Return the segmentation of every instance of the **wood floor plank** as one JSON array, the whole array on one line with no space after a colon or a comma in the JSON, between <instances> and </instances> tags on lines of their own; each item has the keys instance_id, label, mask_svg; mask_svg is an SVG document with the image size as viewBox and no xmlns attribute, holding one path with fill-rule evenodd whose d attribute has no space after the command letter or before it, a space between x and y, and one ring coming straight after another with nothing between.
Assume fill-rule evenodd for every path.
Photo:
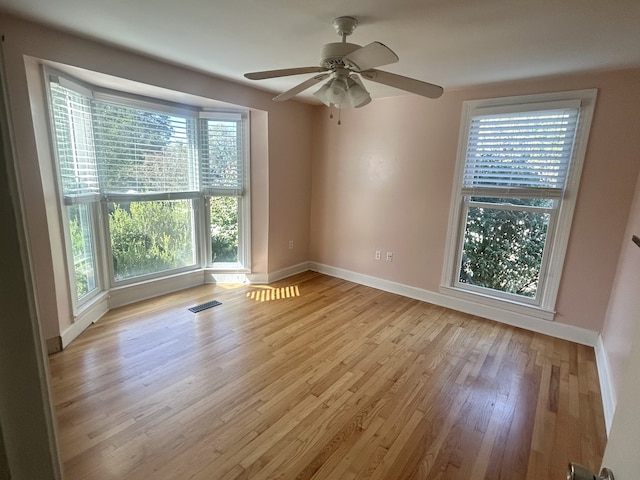
<instances>
[{"instance_id":1,"label":"wood floor plank","mask_svg":"<svg viewBox=\"0 0 640 480\"><path fill-rule=\"evenodd\" d=\"M205 285L112 310L62 352L49 357L61 455L67 480L294 479L340 480L365 479L564 479L567 461L576 461L595 469L599 466L606 440L598 379L593 349L312 272L306 272L268 286ZM186 308L216 299L223 304L193 315Z\"/></svg>"}]
</instances>

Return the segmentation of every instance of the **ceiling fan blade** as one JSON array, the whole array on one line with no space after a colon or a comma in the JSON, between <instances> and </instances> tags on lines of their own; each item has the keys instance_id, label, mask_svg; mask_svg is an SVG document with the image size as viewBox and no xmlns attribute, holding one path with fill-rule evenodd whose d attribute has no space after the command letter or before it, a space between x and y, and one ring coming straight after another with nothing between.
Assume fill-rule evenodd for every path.
<instances>
[{"instance_id":1,"label":"ceiling fan blade","mask_svg":"<svg viewBox=\"0 0 640 480\"><path fill-rule=\"evenodd\" d=\"M326 68L318 66L314 67L304 67L294 68L275 70L265 71L246 73L245 78L253 80L259 80L287 76L303 74L310 73L314 73L323 72L327 70Z\"/></svg>"},{"instance_id":2,"label":"ceiling fan blade","mask_svg":"<svg viewBox=\"0 0 640 480\"><path fill-rule=\"evenodd\" d=\"M343 58L343 62L358 72L397 62L399 58L390 48L379 42L373 42L365 46L354 51Z\"/></svg>"},{"instance_id":3,"label":"ceiling fan blade","mask_svg":"<svg viewBox=\"0 0 640 480\"><path fill-rule=\"evenodd\" d=\"M439 98L443 93L443 87L418 80L387 72L376 70L368 70L359 73L364 78L379 83L407 91L412 93L430 98Z\"/></svg>"},{"instance_id":4,"label":"ceiling fan blade","mask_svg":"<svg viewBox=\"0 0 640 480\"><path fill-rule=\"evenodd\" d=\"M273 98L273 100L278 101L282 101L287 100L293 97L299 93L307 89L325 79L331 75L328 73L322 73L311 78L301 83L289 90Z\"/></svg>"}]
</instances>

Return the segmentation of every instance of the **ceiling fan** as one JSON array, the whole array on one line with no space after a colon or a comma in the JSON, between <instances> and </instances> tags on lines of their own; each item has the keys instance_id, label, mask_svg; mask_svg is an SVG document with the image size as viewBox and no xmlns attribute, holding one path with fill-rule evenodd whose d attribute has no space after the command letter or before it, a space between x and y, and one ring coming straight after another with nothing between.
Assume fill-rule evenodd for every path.
<instances>
[{"instance_id":1,"label":"ceiling fan","mask_svg":"<svg viewBox=\"0 0 640 480\"><path fill-rule=\"evenodd\" d=\"M258 80L302 74L315 73L316 75L274 98L275 102L287 100L328 78L330 79L312 94L328 106L333 105L338 108L361 107L369 103L371 98L360 77L375 82L430 98L439 98L443 92L442 87L429 83L376 69L376 67L396 63L400 59L391 49L379 42L373 42L363 47L359 45L346 42L346 37L352 34L358 24L355 18L347 16L335 18L333 24L337 33L342 37L342 42L328 43L322 47L320 66L292 68L248 73L244 75L247 79Z\"/></svg>"}]
</instances>

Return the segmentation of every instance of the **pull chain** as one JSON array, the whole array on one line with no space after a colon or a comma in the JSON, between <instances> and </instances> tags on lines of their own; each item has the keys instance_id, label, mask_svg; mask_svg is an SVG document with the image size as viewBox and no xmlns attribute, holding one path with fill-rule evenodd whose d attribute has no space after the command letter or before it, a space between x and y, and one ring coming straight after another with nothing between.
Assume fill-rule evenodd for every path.
<instances>
[{"instance_id":1,"label":"pull chain","mask_svg":"<svg viewBox=\"0 0 640 480\"><path fill-rule=\"evenodd\" d=\"M334 118L333 110L334 104L330 103L330 113L329 118L332 119ZM338 120L337 124L340 125L341 125L341 110L342 109L338 108Z\"/></svg>"}]
</instances>

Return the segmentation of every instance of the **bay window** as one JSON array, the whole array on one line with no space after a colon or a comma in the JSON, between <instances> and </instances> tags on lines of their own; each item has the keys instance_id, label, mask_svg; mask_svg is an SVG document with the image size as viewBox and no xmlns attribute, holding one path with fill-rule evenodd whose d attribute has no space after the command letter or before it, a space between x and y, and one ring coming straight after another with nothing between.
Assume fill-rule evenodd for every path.
<instances>
[{"instance_id":1,"label":"bay window","mask_svg":"<svg viewBox=\"0 0 640 480\"><path fill-rule=\"evenodd\" d=\"M213 268L246 271L250 265L247 137L248 117L246 112L214 111L96 88L51 72L48 77L53 139L60 189L67 221L65 236L72 280L77 290L76 305L82 303L89 292L201 268Z\"/></svg>"}]
</instances>

